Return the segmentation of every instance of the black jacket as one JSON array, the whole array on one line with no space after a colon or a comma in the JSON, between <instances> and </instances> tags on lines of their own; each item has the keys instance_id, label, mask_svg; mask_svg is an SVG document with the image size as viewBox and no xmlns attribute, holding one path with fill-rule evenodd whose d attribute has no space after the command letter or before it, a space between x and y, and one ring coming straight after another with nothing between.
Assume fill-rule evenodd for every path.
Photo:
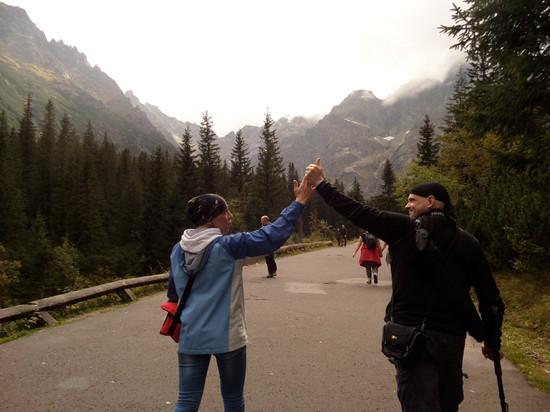
<instances>
[{"instance_id":1,"label":"black jacket","mask_svg":"<svg viewBox=\"0 0 550 412\"><path fill-rule=\"evenodd\" d=\"M388 244L391 255L391 264L393 295L393 320L404 325L420 325L428 310L429 302L433 302L427 322L427 328L464 337L467 330L479 340L488 338L486 330L491 330L500 337L500 323L483 316L484 308L497 307L504 308L490 268L478 242L472 235L457 227L454 221L442 213L428 214L422 217L423 224L428 230L439 252L417 250L415 235L417 227L415 221L404 214L382 211L363 205L343 195L328 183L323 182L317 186L317 191L330 206L358 226L369 231ZM469 295L472 286L479 301L484 324L491 323L482 327ZM385 320L390 318L391 304L387 305Z\"/></svg>"}]
</instances>

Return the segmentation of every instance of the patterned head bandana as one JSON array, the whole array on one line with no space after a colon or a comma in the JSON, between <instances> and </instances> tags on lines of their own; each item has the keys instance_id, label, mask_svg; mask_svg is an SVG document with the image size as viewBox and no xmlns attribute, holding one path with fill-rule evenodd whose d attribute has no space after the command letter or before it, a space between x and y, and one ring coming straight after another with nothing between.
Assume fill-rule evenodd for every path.
<instances>
[{"instance_id":1,"label":"patterned head bandana","mask_svg":"<svg viewBox=\"0 0 550 412\"><path fill-rule=\"evenodd\" d=\"M197 196L189 200L187 207L187 215L192 224L196 226L200 226L204 225L214 218L229 209L224 198L216 194L209 194L211 193Z\"/></svg>"}]
</instances>

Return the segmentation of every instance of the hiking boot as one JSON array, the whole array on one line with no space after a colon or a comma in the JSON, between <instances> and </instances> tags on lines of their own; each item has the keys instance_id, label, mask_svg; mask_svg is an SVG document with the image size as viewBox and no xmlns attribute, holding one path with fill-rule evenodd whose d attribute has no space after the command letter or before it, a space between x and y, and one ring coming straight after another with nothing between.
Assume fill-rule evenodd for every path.
<instances>
[{"instance_id":1,"label":"hiking boot","mask_svg":"<svg viewBox=\"0 0 550 412\"><path fill-rule=\"evenodd\" d=\"M378 276L377 275L373 275L374 280L374 284L377 284L378 282Z\"/></svg>"},{"instance_id":2,"label":"hiking boot","mask_svg":"<svg viewBox=\"0 0 550 412\"><path fill-rule=\"evenodd\" d=\"M367 284L371 284L372 280L371 282L371 278L368 278L366 282Z\"/></svg>"}]
</instances>

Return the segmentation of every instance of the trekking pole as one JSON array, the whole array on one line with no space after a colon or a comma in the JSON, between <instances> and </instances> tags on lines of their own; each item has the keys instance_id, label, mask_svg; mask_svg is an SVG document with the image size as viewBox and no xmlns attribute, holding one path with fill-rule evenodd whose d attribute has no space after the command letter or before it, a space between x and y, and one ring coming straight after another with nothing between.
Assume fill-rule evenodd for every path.
<instances>
[{"instance_id":1,"label":"trekking pole","mask_svg":"<svg viewBox=\"0 0 550 412\"><path fill-rule=\"evenodd\" d=\"M505 400L505 396L502 377L502 371L500 359L500 354L498 349L493 349L493 358L495 374L496 375L499 394L501 409L502 412L508 412L508 405Z\"/></svg>"}]
</instances>

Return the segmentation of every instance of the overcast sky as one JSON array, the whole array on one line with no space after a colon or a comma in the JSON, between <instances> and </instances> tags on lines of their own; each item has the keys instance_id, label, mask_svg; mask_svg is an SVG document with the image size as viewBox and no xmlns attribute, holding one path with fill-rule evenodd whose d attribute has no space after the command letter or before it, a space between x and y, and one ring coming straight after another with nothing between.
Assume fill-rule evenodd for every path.
<instances>
[{"instance_id":1,"label":"overcast sky","mask_svg":"<svg viewBox=\"0 0 550 412\"><path fill-rule=\"evenodd\" d=\"M458 52L449 50L452 40L438 31L438 25L451 23L451 0L279 0L275 1L249 0L1 0L8 4L22 7L49 39L61 40L85 53L90 63L98 66L118 83L123 91L132 90L141 101L156 105L164 112L181 120L199 123L202 112L207 109L213 118L215 131L222 136L247 124L261 125L268 107L275 119L284 116L322 116L355 89L372 90L378 98L385 98L403 84L416 79L429 78L442 79L449 69L462 58Z\"/></svg>"}]
</instances>

